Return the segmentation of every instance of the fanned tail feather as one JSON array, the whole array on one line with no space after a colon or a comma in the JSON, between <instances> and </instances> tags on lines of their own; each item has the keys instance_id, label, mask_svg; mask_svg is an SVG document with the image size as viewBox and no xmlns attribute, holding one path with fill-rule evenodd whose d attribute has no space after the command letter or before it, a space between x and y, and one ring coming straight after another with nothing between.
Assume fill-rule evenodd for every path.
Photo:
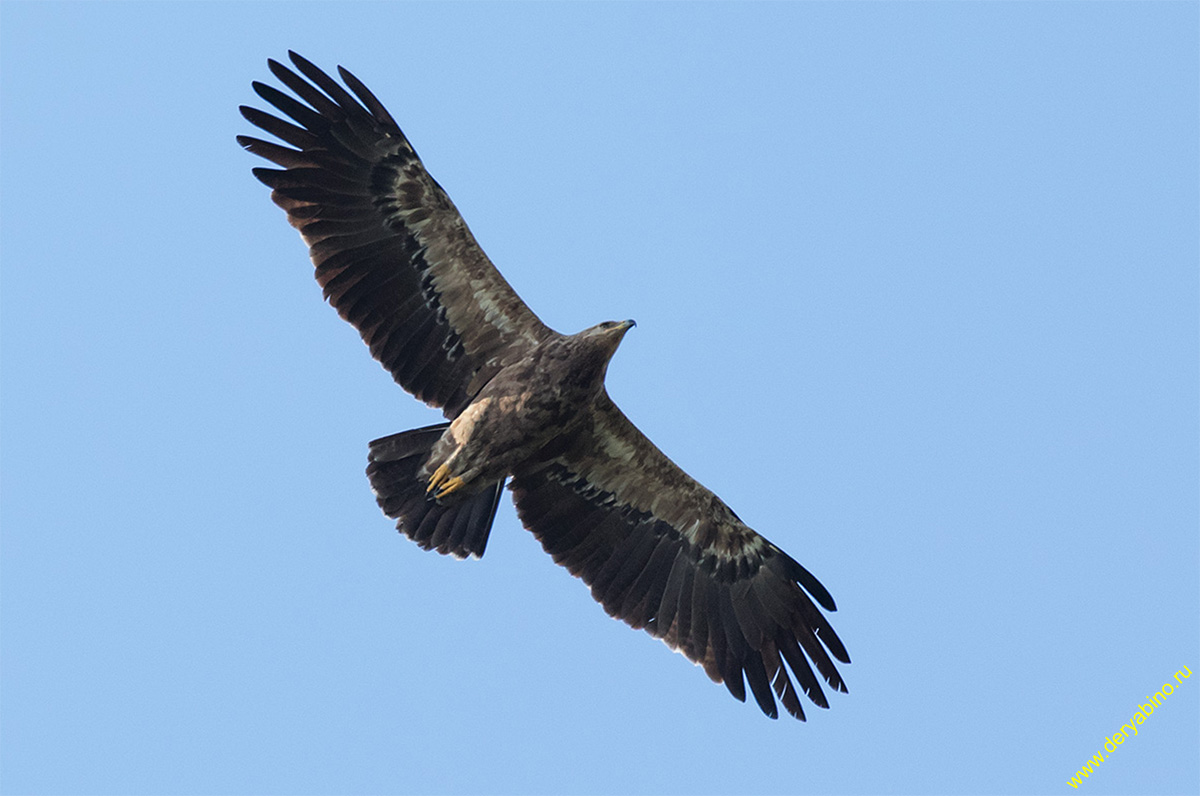
<instances>
[{"instance_id":1,"label":"fanned tail feather","mask_svg":"<svg viewBox=\"0 0 1200 796\"><path fill-rule=\"evenodd\" d=\"M426 492L427 483L419 474L432 448L449 424L444 423L380 438L369 443L369 463L366 471L378 503L386 516L397 520L397 529L425 549L462 558L483 556L504 482L503 478L475 494L447 505L436 500Z\"/></svg>"}]
</instances>

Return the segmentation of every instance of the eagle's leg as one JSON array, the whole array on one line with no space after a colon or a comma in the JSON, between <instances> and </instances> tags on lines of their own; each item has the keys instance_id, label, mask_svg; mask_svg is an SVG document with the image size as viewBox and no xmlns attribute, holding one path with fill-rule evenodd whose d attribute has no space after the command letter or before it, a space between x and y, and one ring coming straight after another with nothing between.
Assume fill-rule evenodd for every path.
<instances>
[{"instance_id":1,"label":"eagle's leg","mask_svg":"<svg viewBox=\"0 0 1200 796\"><path fill-rule=\"evenodd\" d=\"M449 477L450 468L448 463L442 463L430 478L426 491L427 493L432 492L440 487ZM434 496L440 498L440 494Z\"/></svg>"},{"instance_id":2,"label":"eagle's leg","mask_svg":"<svg viewBox=\"0 0 1200 796\"><path fill-rule=\"evenodd\" d=\"M450 467L448 462L439 466L431 477L425 493L433 492L434 499L441 499L461 489L466 484L465 479L460 476L450 477Z\"/></svg>"}]
</instances>

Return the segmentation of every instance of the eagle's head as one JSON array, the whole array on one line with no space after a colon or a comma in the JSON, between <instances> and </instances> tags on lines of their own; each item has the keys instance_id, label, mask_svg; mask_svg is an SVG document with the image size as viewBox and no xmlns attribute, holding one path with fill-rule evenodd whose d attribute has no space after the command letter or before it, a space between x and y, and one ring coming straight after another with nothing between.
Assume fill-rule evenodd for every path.
<instances>
[{"instance_id":1,"label":"eagle's head","mask_svg":"<svg viewBox=\"0 0 1200 796\"><path fill-rule=\"evenodd\" d=\"M627 331L637 325L633 319L621 321L606 321L584 330L582 335L594 341L607 352L608 357L612 357Z\"/></svg>"},{"instance_id":2,"label":"eagle's head","mask_svg":"<svg viewBox=\"0 0 1200 796\"><path fill-rule=\"evenodd\" d=\"M572 353L570 357L581 374L590 373L586 380L596 379L596 384L602 383L609 362L627 331L637 324L632 320L608 321L597 324L567 338L564 342Z\"/></svg>"}]
</instances>

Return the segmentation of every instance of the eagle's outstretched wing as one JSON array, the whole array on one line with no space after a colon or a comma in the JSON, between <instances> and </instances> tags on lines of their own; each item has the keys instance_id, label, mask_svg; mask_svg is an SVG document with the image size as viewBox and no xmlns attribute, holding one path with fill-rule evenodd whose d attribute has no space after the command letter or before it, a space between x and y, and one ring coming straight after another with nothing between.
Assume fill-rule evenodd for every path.
<instances>
[{"instance_id":1,"label":"eagle's outstretched wing","mask_svg":"<svg viewBox=\"0 0 1200 796\"><path fill-rule=\"evenodd\" d=\"M247 136L237 138L246 149L284 168L256 168L254 174L273 190L272 197L309 245L317 279L338 314L357 328L370 350L402 387L454 418L493 374L553 334L521 300L484 254L450 199L425 169L393 118L367 88L348 71L338 67L348 91L300 55L288 53L299 74L271 59L270 71L302 101L256 81L253 89L292 122L244 105L240 110L247 120L291 146L283 146Z\"/></svg>"},{"instance_id":2,"label":"eagle's outstretched wing","mask_svg":"<svg viewBox=\"0 0 1200 796\"><path fill-rule=\"evenodd\" d=\"M829 655L849 664L846 649L812 599L831 612L836 608L828 592L808 571L773 544L746 526L718 497L686 474L645 437L604 394L587 424L569 449L551 462L516 474L511 484L519 516L556 561L591 586L593 597L612 615L659 638L700 665L715 682L723 682L735 697L744 701L746 681L764 714L778 716L773 690L790 715L802 720L805 716L787 668L815 705L829 707L809 661L834 690L847 690Z\"/></svg>"}]
</instances>

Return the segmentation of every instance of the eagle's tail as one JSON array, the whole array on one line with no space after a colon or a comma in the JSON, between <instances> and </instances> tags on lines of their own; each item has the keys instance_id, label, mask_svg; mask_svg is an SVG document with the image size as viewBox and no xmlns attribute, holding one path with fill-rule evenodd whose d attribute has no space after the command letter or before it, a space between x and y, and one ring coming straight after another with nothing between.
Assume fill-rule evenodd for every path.
<instances>
[{"instance_id":1,"label":"eagle's tail","mask_svg":"<svg viewBox=\"0 0 1200 796\"><path fill-rule=\"evenodd\" d=\"M463 558L483 555L504 482L503 478L474 495L445 506L426 492L427 483L418 474L433 447L449 424L444 423L380 438L369 443L369 463L366 471L379 505L386 516L397 520L397 528L424 549Z\"/></svg>"}]
</instances>

